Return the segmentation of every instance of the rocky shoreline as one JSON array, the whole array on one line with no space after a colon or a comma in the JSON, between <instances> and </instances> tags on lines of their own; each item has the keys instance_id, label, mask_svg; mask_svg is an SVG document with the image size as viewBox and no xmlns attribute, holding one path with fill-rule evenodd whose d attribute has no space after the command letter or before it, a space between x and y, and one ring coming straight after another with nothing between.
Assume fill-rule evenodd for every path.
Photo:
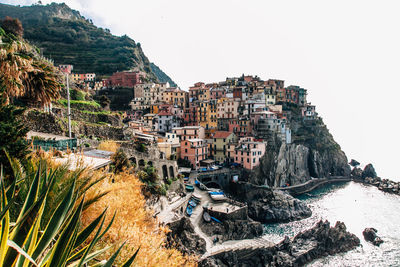
<instances>
[{"instance_id":1,"label":"rocky shoreline","mask_svg":"<svg viewBox=\"0 0 400 267\"><path fill-rule=\"evenodd\" d=\"M199 267L234 266L302 266L316 259L326 256L349 251L360 245L360 241L358 237L351 233L347 232L346 227L343 222L337 222L335 226L331 227L328 221L320 221L312 228L296 235L294 238L290 239L287 237L282 241L274 246L255 249L256 250L243 249L224 252L208 257L199 262Z\"/></svg>"},{"instance_id":2,"label":"rocky shoreline","mask_svg":"<svg viewBox=\"0 0 400 267\"><path fill-rule=\"evenodd\" d=\"M368 177L361 181L365 184L367 184L372 185L376 187L380 190L388 193L395 194L400 196L400 182L395 182L388 179L382 179L379 177L374 178Z\"/></svg>"},{"instance_id":3,"label":"rocky shoreline","mask_svg":"<svg viewBox=\"0 0 400 267\"><path fill-rule=\"evenodd\" d=\"M357 161L353 160L349 163L355 165L351 173L354 181L359 182L377 187L380 190L388 193L395 194L400 196L400 182L395 182L388 179L381 179L381 178L377 176L376 172L372 164L369 164L362 170L356 166L359 164Z\"/></svg>"}]
</instances>

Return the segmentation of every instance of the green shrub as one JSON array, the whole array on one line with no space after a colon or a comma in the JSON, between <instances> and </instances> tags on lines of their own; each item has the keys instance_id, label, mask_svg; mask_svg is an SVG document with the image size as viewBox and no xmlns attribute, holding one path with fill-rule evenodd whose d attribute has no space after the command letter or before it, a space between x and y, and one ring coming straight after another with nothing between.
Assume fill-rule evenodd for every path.
<instances>
[{"instance_id":1,"label":"green shrub","mask_svg":"<svg viewBox=\"0 0 400 267\"><path fill-rule=\"evenodd\" d=\"M86 93L82 91L74 89L70 89L70 96L72 100L83 101L85 100Z\"/></svg>"}]
</instances>

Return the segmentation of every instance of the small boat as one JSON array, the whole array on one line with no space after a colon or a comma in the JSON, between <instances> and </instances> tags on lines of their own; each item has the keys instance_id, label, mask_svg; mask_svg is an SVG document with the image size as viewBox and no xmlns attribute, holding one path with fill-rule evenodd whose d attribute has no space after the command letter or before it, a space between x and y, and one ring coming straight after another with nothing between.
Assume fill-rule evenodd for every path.
<instances>
[{"instance_id":1,"label":"small boat","mask_svg":"<svg viewBox=\"0 0 400 267\"><path fill-rule=\"evenodd\" d=\"M211 195L224 195L224 192L222 191L213 191L208 193Z\"/></svg>"},{"instance_id":2,"label":"small boat","mask_svg":"<svg viewBox=\"0 0 400 267\"><path fill-rule=\"evenodd\" d=\"M210 215L210 219L214 220L215 222L223 224L222 223L222 222L216 218L211 216Z\"/></svg>"},{"instance_id":3,"label":"small boat","mask_svg":"<svg viewBox=\"0 0 400 267\"><path fill-rule=\"evenodd\" d=\"M197 203L193 200L189 200L188 204L193 207L193 208L197 206Z\"/></svg>"},{"instance_id":4,"label":"small boat","mask_svg":"<svg viewBox=\"0 0 400 267\"><path fill-rule=\"evenodd\" d=\"M199 195L195 193L192 195L192 198L200 200L202 199L201 195Z\"/></svg>"},{"instance_id":5,"label":"small boat","mask_svg":"<svg viewBox=\"0 0 400 267\"><path fill-rule=\"evenodd\" d=\"M185 187L187 191L192 192L194 191L194 186L189 184L188 183Z\"/></svg>"},{"instance_id":6,"label":"small boat","mask_svg":"<svg viewBox=\"0 0 400 267\"><path fill-rule=\"evenodd\" d=\"M189 217L192 215L193 211L193 210L192 206L188 205L186 209L186 212Z\"/></svg>"},{"instance_id":7,"label":"small boat","mask_svg":"<svg viewBox=\"0 0 400 267\"><path fill-rule=\"evenodd\" d=\"M211 217L208 212L203 212L203 217L204 221L209 222L211 221Z\"/></svg>"},{"instance_id":8,"label":"small boat","mask_svg":"<svg viewBox=\"0 0 400 267\"><path fill-rule=\"evenodd\" d=\"M215 201L220 201L225 200L227 199L225 195L218 194L220 195L210 195L210 198Z\"/></svg>"},{"instance_id":9,"label":"small boat","mask_svg":"<svg viewBox=\"0 0 400 267\"><path fill-rule=\"evenodd\" d=\"M199 187L200 187L201 183L196 179L195 181L195 185Z\"/></svg>"},{"instance_id":10,"label":"small boat","mask_svg":"<svg viewBox=\"0 0 400 267\"><path fill-rule=\"evenodd\" d=\"M189 179L189 177L184 177L183 179L184 181L188 181Z\"/></svg>"}]
</instances>

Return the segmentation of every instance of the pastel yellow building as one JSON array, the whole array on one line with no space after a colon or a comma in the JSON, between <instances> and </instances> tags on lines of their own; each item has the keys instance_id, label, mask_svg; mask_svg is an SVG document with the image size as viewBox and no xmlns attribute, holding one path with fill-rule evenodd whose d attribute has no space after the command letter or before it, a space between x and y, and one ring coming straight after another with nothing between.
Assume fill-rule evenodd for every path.
<instances>
[{"instance_id":1,"label":"pastel yellow building","mask_svg":"<svg viewBox=\"0 0 400 267\"><path fill-rule=\"evenodd\" d=\"M227 162L230 162L230 159L233 159L233 155L231 155L230 145L236 143L237 141L237 137L234 133L226 131L216 131L213 137L213 146L212 148L214 160L220 164Z\"/></svg>"}]
</instances>

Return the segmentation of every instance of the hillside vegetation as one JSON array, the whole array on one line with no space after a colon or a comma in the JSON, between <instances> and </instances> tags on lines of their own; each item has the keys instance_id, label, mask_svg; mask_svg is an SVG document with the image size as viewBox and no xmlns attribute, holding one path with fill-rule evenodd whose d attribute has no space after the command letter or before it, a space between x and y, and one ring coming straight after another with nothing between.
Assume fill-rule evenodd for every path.
<instances>
[{"instance_id":1,"label":"hillside vegetation","mask_svg":"<svg viewBox=\"0 0 400 267\"><path fill-rule=\"evenodd\" d=\"M93 72L100 75L110 75L115 72L132 69L140 70L146 72L150 80L156 81L158 78L162 81L172 81L166 74L159 69L153 72L150 62L142 50L141 45L125 35L121 37L112 35L109 30L97 27L89 20L80 15L78 11L70 9L65 3L59 4L53 3L48 5L16 6L0 4L0 18L4 18L7 16L20 19L24 28L24 38L37 45L45 56L54 60L55 65L62 64L70 64L74 65L74 71L78 73L83 72Z\"/></svg>"}]
</instances>

